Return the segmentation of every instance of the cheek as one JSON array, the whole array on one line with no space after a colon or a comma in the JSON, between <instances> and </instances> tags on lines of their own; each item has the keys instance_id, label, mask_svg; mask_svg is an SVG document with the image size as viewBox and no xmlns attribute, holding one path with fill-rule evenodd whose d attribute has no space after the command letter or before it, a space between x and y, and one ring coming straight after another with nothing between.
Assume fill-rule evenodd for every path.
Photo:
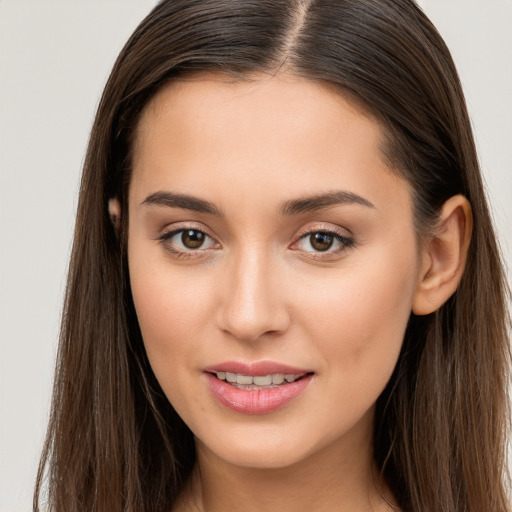
<instances>
[{"instance_id":1,"label":"cheek","mask_svg":"<svg viewBox=\"0 0 512 512\"><path fill-rule=\"evenodd\" d=\"M373 379L378 380L377 386L384 386L393 370L400 351L411 308L416 279L415 268L416 255L411 251L411 255L405 255L401 262L390 252L384 252L371 258L371 262L361 259L354 265L346 267L327 283L320 282L313 288L309 286L308 297L314 297L314 301L304 297L302 310L308 313L311 339L316 339L320 351L327 357L325 362L327 370L350 378L354 382L367 383Z\"/></svg>"},{"instance_id":2,"label":"cheek","mask_svg":"<svg viewBox=\"0 0 512 512\"><path fill-rule=\"evenodd\" d=\"M134 303L145 346L151 365L160 381L160 374L180 371L184 360L194 365L199 340L208 320L212 315L214 284L207 282L207 278L197 273L192 280L177 268L171 269L167 261L151 261L139 257L136 251L132 251L130 261L130 280ZM164 379L170 379L169 373Z\"/></svg>"}]
</instances>

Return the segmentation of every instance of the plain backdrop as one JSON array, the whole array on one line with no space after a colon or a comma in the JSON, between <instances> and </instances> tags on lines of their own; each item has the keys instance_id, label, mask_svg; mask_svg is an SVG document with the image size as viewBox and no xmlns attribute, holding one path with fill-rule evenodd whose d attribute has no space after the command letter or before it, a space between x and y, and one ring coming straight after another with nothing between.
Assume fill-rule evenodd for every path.
<instances>
[{"instance_id":1,"label":"plain backdrop","mask_svg":"<svg viewBox=\"0 0 512 512\"><path fill-rule=\"evenodd\" d=\"M61 305L73 226L80 172L89 131L101 91L117 53L137 24L157 1L149 0L0 0L0 435L0 512L27 512L31 510L32 488L48 415ZM422 5L448 43L460 72L473 122L489 196L509 273L512 250L512 0L422 0Z\"/></svg>"}]
</instances>

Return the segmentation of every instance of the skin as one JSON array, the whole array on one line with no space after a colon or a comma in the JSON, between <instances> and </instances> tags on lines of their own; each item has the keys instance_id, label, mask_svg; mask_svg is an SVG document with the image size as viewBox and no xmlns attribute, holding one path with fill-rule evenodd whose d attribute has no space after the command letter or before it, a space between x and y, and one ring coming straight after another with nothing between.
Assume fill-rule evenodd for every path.
<instances>
[{"instance_id":1,"label":"skin","mask_svg":"<svg viewBox=\"0 0 512 512\"><path fill-rule=\"evenodd\" d=\"M176 509L221 511L243 504L244 510L339 511L389 510L393 499L376 475L371 446L375 402L393 373L411 309L426 315L452 294L461 275L467 238L469 209L462 197L443 211L439 242L419 249L413 223L411 192L408 183L387 167L380 148L383 135L380 125L342 97L316 83L288 76L262 77L252 82L234 82L218 76L204 76L164 86L147 105L136 130L132 179L129 192L128 256L133 297L150 364L168 399L196 436L197 468ZM274 361L315 372L311 382L295 400L270 414L252 415L237 413L220 404L206 385L205 367L232 360L247 362ZM344 202L305 212L283 213L283 206L293 200L340 191L355 194L368 203ZM190 195L213 204L220 214L148 203L144 200L158 192ZM163 237L185 227L206 233L205 243L194 251L180 245L181 235ZM345 237L326 251L316 251L308 234L329 231ZM120 219L119 202L110 204L111 214Z\"/></svg>"}]
</instances>

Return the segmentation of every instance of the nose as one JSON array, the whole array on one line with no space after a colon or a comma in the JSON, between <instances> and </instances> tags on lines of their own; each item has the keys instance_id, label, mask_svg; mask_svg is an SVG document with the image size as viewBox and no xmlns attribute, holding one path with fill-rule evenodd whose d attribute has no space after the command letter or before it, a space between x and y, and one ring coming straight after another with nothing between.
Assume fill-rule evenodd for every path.
<instances>
[{"instance_id":1,"label":"nose","mask_svg":"<svg viewBox=\"0 0 512 512\"><path fill-rule=\"evenodd\" d=\"M230 263L224 283L221 287L223 296L219 313L219 327L237 339L243 341L255 341L267 335L274 335L285 332L288 328L290 323L290 316L285 297L283 278L276 263L271 262L272 258L268 251L246 250Z\"/></svg>"}]
</instances>

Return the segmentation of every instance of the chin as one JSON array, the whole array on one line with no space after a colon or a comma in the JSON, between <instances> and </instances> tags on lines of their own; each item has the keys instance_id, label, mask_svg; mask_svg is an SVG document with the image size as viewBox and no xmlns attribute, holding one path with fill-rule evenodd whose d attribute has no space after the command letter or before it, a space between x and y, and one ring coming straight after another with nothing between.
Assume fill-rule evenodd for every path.
<instances>
[{"instance_id":1,"label":"chin","mask_svg":"<svg viewBox=\"0 0 512 512\"><path fill-rule=\"evenodd\" d=\"M246 424L239 425L235 428L224 428L221 433L210 431L200 438L196 437L197 450L214 459L219 459L228 464L244 468L261 469L281 469L296 465L316 457L323 458L326 454L342 458L352 452L355 446L364 450L368 448L368 438L370 434L373 418L373 411L371 410L356 422L360 428L348 421L343 428L336 428L332 425L321 425L308 421L307 414L304 422L298 421L293 425L264 425L263 422L250 426ZM360 424L361 419L364 425Z\"/></svg>"},{"instance_id":2,"label":"chin","mask_svg":"<svg viewBox=\"0 0 512 512\"><path fill-rule=\"evenodd\" d=\"M215 447L215 451L208 449L213 452L215 456L229 464L243 468L258 469L280 469L292 466L307 458L308 454L293 446L279 446L281 447L255 445L249 446L239 446L235 443L230 446Z\"/></svg>"}]
</instances>

